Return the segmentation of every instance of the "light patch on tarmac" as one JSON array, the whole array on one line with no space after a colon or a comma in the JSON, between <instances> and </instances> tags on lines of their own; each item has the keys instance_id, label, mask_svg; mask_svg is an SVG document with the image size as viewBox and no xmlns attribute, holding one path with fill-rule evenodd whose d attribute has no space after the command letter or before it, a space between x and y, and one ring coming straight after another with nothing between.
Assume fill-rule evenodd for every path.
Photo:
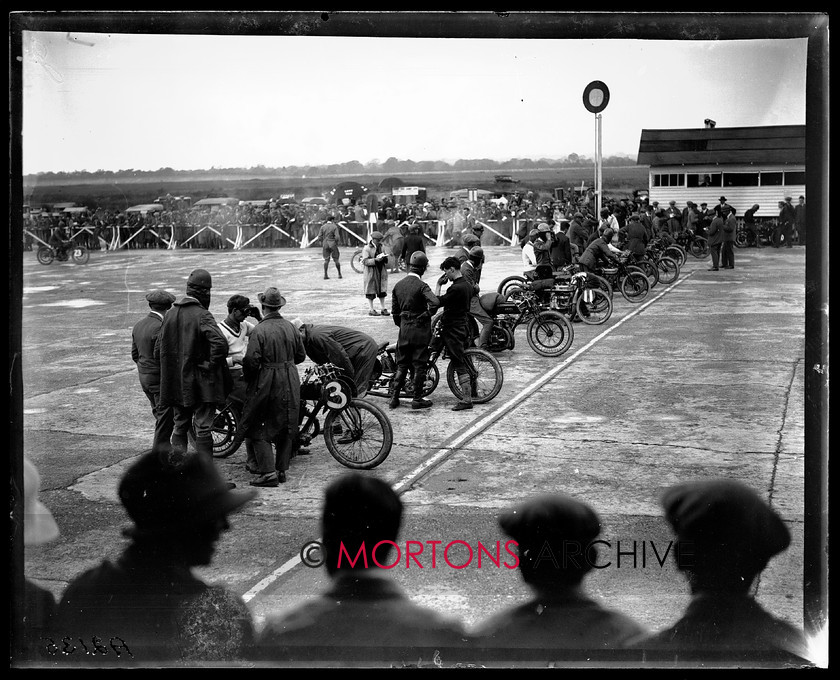
<instances>
[{"instance_id":1,"label":"light patch on tarmac","mask_svg":"<svg viewBox=\"0 0 840 680\"><path fill-rule=\"evenodd\" d=\"M572 413L562 414L551 419L551 423L558 425L568 425L584 423L598 423L607 420L606 417L600 416L594 416L573 412Z\"/></svg>"},{"instance_id":2,"label":"light patch on tarmac","mask_svg":"<svg viewBox=\"0 0 840 680\"><path fill-rule=\"evenodd\" d=\"M68 489L81 493L87 500L120 503L117 493L119 482L129 466L135 462L136 458L132 457L112 466L104 468L83 476L73 485Z\"/></svg>"},{"instance_id":3,"label":"light patch on tarmac","mask_svg":"<svg viewBox=\"0 0 840 680\"><path fill-rule=\"evenodd\" d=\"M23 295L54 290L61 288L58 286L40 286L36 287L23 287Z\"/></svg>"},{"instance_id":4,"label":"light patch on tarmac","mask_svg":"<svg viewBox=\"0 0 840 680\"><path fill-rule=\"evenodd\" d=\"M80 394L95 393L100 391L96 388L81 388L73 391L74 394Z\"/></svg>"},{"instance_id":5,"label":"light patch on tarmac","mask_svg":"<svg viewBox=\"0 0 840 680\"><path fill-rule=\"evenodd\" d=\"M97 301L89 299L77 299L75 300L70 300L51 303L47 303L35 306L50 307L58 307L81 308L96 306L106 305L106 302Z\"/></svg>"},{"instance_id":6,"label":"light patch on tarmac","mask_svg":"<svg viewBox=\"0 0 840 680\"><path fill-rule=\"evenodd\" d=\"M36 408L32 409L24 409L23 414L26 415L33 415L38 414L45 413L49 410L48 409L42 408Z\"/></svg>"}]
</instances>

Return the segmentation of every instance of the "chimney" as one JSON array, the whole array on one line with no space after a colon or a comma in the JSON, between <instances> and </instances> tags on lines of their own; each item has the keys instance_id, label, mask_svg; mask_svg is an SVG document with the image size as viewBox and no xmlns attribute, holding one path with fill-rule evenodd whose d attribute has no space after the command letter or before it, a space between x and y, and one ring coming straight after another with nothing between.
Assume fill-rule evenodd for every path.
<instances>
[{"instance_id":1,"label":"chimney","mask_svg":"<svg viewBox=\"0 0 840 680\"><path fill-rule=\"evenodd\" d=\"M706 129L710 129L715 128L716 124L716 121L708 118L704 120L705 126Z\"/></svg>"}]
</instances>

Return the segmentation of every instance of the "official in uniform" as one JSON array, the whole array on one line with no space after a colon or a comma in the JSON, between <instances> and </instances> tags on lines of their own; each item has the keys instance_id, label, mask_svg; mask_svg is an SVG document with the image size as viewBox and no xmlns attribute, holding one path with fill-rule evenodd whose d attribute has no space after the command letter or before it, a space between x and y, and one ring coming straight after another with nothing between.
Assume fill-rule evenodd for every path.
<instances>
[{"instance_id":1,"label":"official in uniform","mask_svg":"<svg viewBox=\"0 0 840 680\"><path fill-rule=\"evenodd\" d=\"M430 408L432 402L423 398L422 392L429 361L430 350L429 346L432 337L431 324L431 315L439 303L438 297L432 293L431 289L421 278L428 266L428 258L424 252L414 252L410 261L408 274L395 285L392 291L392 317L399 330L396 352L397 365L389 390L390 398L389 407L393 409L400 405L400 395L410 370L414 372L412 409Z\"/></svg>"},{"instance_id":2,"label":"official in uniform","mask_svg":"<svg viewBox=\"0 0 840 680\"><path fill-rule=\"evenodd\" d=\"M637 646L656 654L688 660L693 654L710 656L716 660L784 659L791 655L805 658L808 644L801 630L767 612L750 593L753 584L772 558L787 549L791 540L790 532L781 517L755 491L738 481L726 478L712 478L678 484L667 489L660 500L666 518L676 535L673 553L677 567L687 578L692 598L681 618L672 626L640 642Z\"/></svg>"},{"instance_id":3,"label":"official in uniform","mask_svg":"<svg viewBox=\"0 0 840 680\"><path fill-rule=\"evenodd\" d=\"M650 632L626 614L607 608L587 593L583 586L583 579L599 562L596 540L601 530L600 519L594 510L586 504L566 494L555 493L537 496L502 513L498 521L500 528L517 543L519 574L534 593L532 599L503 611L477 626L473 633L477 647L528 649L534 650L536 659L552 660L552 652L559 650L600 650L624 647L647 636Z\"/></svg>"}]
</instances>

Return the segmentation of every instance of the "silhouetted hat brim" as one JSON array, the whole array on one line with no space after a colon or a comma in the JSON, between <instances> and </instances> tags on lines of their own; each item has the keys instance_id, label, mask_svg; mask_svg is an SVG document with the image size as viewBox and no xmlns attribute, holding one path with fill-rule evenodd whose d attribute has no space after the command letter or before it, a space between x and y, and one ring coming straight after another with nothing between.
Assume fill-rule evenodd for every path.
<instances>
[{"instance_id":1,"label":"silhouetted hat brim","mask_svg":"<svg viewBox=\"0 0 840 680\"><path fill-rule=\"evenodd\" d=\"M529 500L501 514L498 521L499 527L522 546L534 545L546 541L576 541L586 545L600 534L600 521L594 510L580 501L564 494L545 494Z\"/></svg>"},{"instance_id":2,"label":"silhouetted hat brim","mask_svg":"<svg viewBox=\"0 0 840 680\"><path fill-rule=\"evenodd\" d=\"M225 516L235 511L256 496L257 490L233 491L228 488L212 461L199 454L189 454L183 464L176 466L164 462L165 457L153 450L141 456L126 472L119 484L119 498L135 526L123 531L128 537L161 536L190 532L197 526Z\"/></svg>"},{"instance_id":3,"label":"silhouetted hat brim","mask_svg":"<svg viewBox=\"0 0 840 680\"><path fill-rule=\"evenodd\" d=\"M710 479L678 484L666 490L661 501L667 519L679 539L695 543L703 550L724 550L730 554L749 554L759 560L767 560L786 549L790 543L790 532L779 515L753 490L740 482L728 479Z\"/></svg>"}]
</instances>

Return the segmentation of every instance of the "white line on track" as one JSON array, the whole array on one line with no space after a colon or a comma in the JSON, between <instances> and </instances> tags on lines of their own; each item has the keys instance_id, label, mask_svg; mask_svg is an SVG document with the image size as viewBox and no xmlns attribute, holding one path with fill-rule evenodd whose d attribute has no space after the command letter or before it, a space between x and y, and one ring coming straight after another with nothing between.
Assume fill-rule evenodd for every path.
<instances>
[{"instance_id":1,"label":"white line on track","mask_svg":"<svg viewBox=\"0 0 840 680\"><path fill-rule=\"evenodd\" d=\"M438 449L435 453L393 485L393 488L398 494L404 492L421 477L453 454L468 442L553 379L578 357L586 352L624 323L638 315L645 309L691 277L694 272L692 271L650 300L644 303L614 324L610 326L529 386L505 402L497 406L481 417L466 429ZM243 601L248 602L284 574L302 562L297 554L261 580L243 595Z\"/></svg>"}]
</instances>

